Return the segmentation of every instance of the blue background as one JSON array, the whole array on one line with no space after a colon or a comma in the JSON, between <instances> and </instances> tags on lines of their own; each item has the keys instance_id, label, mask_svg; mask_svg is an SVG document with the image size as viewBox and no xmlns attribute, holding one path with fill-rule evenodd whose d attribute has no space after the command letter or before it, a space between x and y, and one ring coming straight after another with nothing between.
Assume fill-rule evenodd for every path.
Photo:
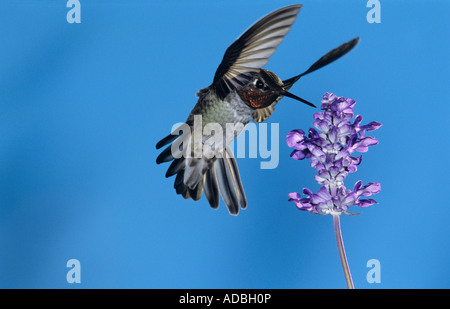
<instances>
[{"instance_id":1,"label":"blue background","mask_svg":"<svg viewBox=\"0 0 450 309\"><path fill-rule=\"evenodd\" d=\"M291 160L284 136L293 128L310 128L314 110L291 99L282 99L269 123L280 123L280 161L277 169L260 170L261 159L241 158L238 162L249 204L237 217L230 216L222 203L218 210L211 209L204 198L197 202L182 199L173 190L173 179L163 177L168 164L157 166L155 143L170 132L172 125L185 120L196 101L195 92L210 84L226 48L257 19L278 8L295 3L291 1L81 1L81 24L68 24L66 1L0 1L0 288L346 288L334 236L331 216L318 216L298 211L286 194L307 187L315 191L319 188L313 177L315 172L307 162ZM326 91L357 100L355 112L364 116L363 124L376 119L384 126L371 134L381 142L365 154L358 171L345 180L350 189L357 180L381 183L382 190L375 198L379 204L363 210L360 216L341 216L342 231L355 286L359 288L450 288L449 207L448 194L450 110L448 95L449 73L449 1L381 1L381 24L368 24L366 1L305 1L297 21L266 67L285 79L302 72L327 51L356 36L362 37L358 46L342 59L302 79L290 91L317 104ZM81 284L68 284L66 262L73 258L81 262ZM381 283L369 284L366 279L368 259L378 259L381 264Z\"/></svg>"}]
</instances>

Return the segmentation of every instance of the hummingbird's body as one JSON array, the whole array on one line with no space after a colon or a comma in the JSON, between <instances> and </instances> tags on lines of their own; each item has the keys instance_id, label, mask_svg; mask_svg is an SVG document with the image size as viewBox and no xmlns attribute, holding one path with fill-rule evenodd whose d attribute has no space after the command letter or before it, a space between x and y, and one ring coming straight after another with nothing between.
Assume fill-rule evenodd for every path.
<instances>
[{"instance_id":1,"label":"hummingbird's body","mask_svg":"<svg viewBox=\"0 0 450 309\"><path fill-rule=\"evenodd\" d=\"M191 157L186 156L186 151L192 150L188 147L183 154L185 157L180 160L184 162L184 170L177 175L179 182L175 181L175 187L185 198L190 197L196 200L200 198L204 188L207 196L213 195L214 199L212 205L215 208L219 200L218 197L220 185L218 183L216 188L209 188L211 192L204 187L204 183L211 183L210 179L215 177L216 170L211 168L215 165L217 160L219 176L223 174L223 179L227 179L225 175L234 169L231 174L236 176L230 178L229 180L236 183L235 203L241 198L244 209L246 203L245 196L239 176L238 172L237 165L228 146L242 131L251 120L255 110L247 105L240 97L236 91L232 91L223 99L219 98L212 87L208 87L200 90L197 94L199 98L197 103L186 120L191 132L194 132L195 118L201 116L199 125L203 133L207 125L214 124L220 126L222 133L222 143L214 146L209 154L203 149L202 158L196 158L191 152ZM214 134L202 134L201 148L205 148L207 142ZM227 128L231 126L235 129L232 135L227 134ZM190 136L190 144L194 149L193 135ZM229 183L223 183L222 187L230 187ZM229 203L232 203L233 197L228 196ZM234 207L233 211L238 211L239 207Z\"/></svg>"},{"instance_id":2,"label":"hummingbird's body","mask_svg":"<svg viewBox=\"0 0 450 309\"><path fill-rule=\"evenodd\" d=\"M230 92L223 100L218 97L214 90L210 87L199 90L198 95L199 98L197 103L191 112L186 122L189 123L191 119L193 120L194 115L202 115L203 125L210 123L217 123L221 125L225 132L226 123L243 123L244 125L248 124L251 120L255 110L247 105L239 96L236 91Z\"/></svg>"},{"instance_id":3,"label":"hummingbird's body","mask_svg":"<svg viewBox=\"0 0 450 309\"><path fill-rule=\"evenodd\" d=\"M294 83L303 76L316 70L339 58L353 48L359 42L357 38L329 52L310 67L307 71L283 82L273 73L262 68L289 31L302 5L292 5L273 12L258 21L227 49L223 59L216 72L212 85L202 89L197 93L198 101L187 118L186 123L189 132L183 132L182 137L175 141L180 136L176 134L169 135L156 144L158 149L172 142L157 158L157 163L173 161L166 173L166 178L177 174L174 185L177 193L186 198L200 199L204 191L211 208L217 208L221 196L231 214L237 215L240 207L245 209L247 202L235 158L228 147L250 121L261 122L269 118L275 110L275 106L282 97L287 96L312 106L313 104L288 92ZM217 142L217 134L222 133L221 142ZM234 129L233 134L228 134L230 126ZM208 130L212 125L216 125L213 130ZM195 132L200 132L200 138Z\"/></svg>"}]
</instances>

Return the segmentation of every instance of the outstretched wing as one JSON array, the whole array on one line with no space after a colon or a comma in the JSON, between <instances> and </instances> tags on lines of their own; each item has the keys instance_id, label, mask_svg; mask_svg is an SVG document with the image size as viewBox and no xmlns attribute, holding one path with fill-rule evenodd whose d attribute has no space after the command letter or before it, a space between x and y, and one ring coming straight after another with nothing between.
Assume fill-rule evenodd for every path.
<instances>
[{"instance_id":1,"label":"outstretched wing","mask_svg":"<svg viewBox=\"0 0 450 309\"><path fill-rule=\"evenodd\" d=\"M291 87L299 79L303 76L315 71L321 68L338 59L347 53L354 48L359 41L359 36L349 41L330 51L319 59L304 72L287 80L283 81L284 85Z\"/></svg>"},{"instance_id":2,"label":"outstretched wing","mask_svg":"<svg viewBox=\"0 0 450 309\"><path fill-rule=\"evenodd\" d=\"M277 46L281 43L295 21L298 13L302 5L291 5L275 11L267 15L258 21L245 32L232 44L227 49L221 63L216 71L212 85L219 97L223 99L234 89L238 90L250 80L256 72L266 64L275 51Z\"/></svg>"}]
</instances>

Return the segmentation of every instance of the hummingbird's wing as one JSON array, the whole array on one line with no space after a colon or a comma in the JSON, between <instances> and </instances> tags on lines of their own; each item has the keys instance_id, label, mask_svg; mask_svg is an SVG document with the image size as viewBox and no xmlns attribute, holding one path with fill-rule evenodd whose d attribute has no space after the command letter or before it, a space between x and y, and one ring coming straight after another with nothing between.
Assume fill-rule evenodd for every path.
<instances>
[{"instance_id":1,"label":"hummingbird's wing","mask_svg":"<svg viewBox=\"0 0 450 309\"><path fill-rule=\"evenodd\" d=\"M354 48L359 41L359 36L349 41L330 51L319 59L304 72L287 80L283 81L284 85L290 87L299 79L303 76L315 71L321 68L338 59L347 53Z\"/></svg>"},{"instance_id":2,"label":"hummingbird's wing","mask_svg":"<svg viewBox=\"0 0 450 309\"><path fill-rule=\"evenodd\" d=\"M221 63L216 71L212 85L219 97L223 99L234 89L238 90L248 83L255 73L257 73L268 61L275 51L277 46L281 43L295 21L298 13L303 5L291 5L275 11L267 15L258 21L245 32L232 44L227 49Z\"/></svg>"},{"instance_id":3,"label":"hummingbird's wing","mask_svg":"<svg viewBox=\"0 0 450 309\"><path fill-rule=\"evenodd\" d=\"M283 89L287 91L303 76L317 70L338 59L350 51L359 41L359 36L349 41L330 51L319 59L304 72L287 80L283 81ZM257 109L253 116L253 120L258 123L267 120L272 114L275 110L275 106L278 102L283 96L279 96L272 104L265 108Z\"/></svg>"}]
</instances>

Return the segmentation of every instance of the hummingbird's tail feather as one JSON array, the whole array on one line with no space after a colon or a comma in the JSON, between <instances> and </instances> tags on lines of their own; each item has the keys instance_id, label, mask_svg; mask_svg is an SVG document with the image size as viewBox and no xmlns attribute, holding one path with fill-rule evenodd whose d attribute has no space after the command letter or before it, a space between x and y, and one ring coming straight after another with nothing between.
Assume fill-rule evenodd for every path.
<instances>
[{"instance_id":1,"label":"hummingbird's tail feather","mask_svg":"<svg viewBox=\"0 0 450 309\"><path fill-rule=\"evenodd\" d=\"M188 188L189 195L194 201L198 201L201 197L203 192L203 180L201 180L196 186L194 189L190 189Z\"/></svg>"},{"instance_id":2,"label":"hummingbird's tail feather","mask_svg":"<svg viewBox=\"0 0 450 309\"><path fill-rule=\"evenodd\" d=\"M220 196L219 191L219 186L217 181L216 172L215 166L213 165L205 174L203 182L203 186L205 194L205 196L207 199L209 203L212 208L217 209L219 205Z\"/></svg>"},{"instance_id":3,"label":"hummingbird's tail feather","mask_svg":"<svg viewBox=\"0 0 450 309\"><path fill-rule=\"evenodd\" d=\"M247 202L244 190L241 181L237 164L235 159L229 147L227 147L225 155L221 158L217 159L213 168L216 170L217 180L220 193L231 215L237 215L239 211L239 207L245 209L247 205Z\"/></svg>"},{"instance_id":4,"label":"hummingbird's tail feather","mask_svg":"<svg viewBox=\"0 0 450 309\"><path fill-rule=\"evenodd\" d=\"M160 153L156 160L156 163L159 164L166 162L170 162L170 161L174 160L174 158L172 152L171 146L169 146Z\"/></svg>"},{"instance_id":5,"label":"hummingbird's tail feather","mask_svg":"<svg viewBox=\"0 0 450 309\"><path fill-rule=\"evenodd\" d=\"M174 160L169 167L165 175L166 178L168 178L179 173L180 171L180 170L184 169L184 163L185 165L184 158L180 158Z\"/></svg>"},{"instance_id":6,"label":"hummingbird's tail feather","mask_svg":"<svg viewBox=\"0 0 450 309\"><path fill-rule=\"evenodd\" d=\"M226 149L228 156L226 157L228 160L232 169L234 178L234 182L236 187L239 194L239 200L241 208L245 209L247 205L247 201L246 197L241 180L239 171L237 163L231 150L228 146Z\"/></svg>"},{"instance_id":7,"label":"hummingbird's tail feather","mask_svg":"<svg viewBox=\"0 0 450 309\"><path fill-rule=\"evenodd\" d=\"M176 193L181 195L185 196L186 192L188 188L187 187L184 183L183 181L184 177L184 169L180 171L179 171L175 179L174 183L174 187L176 191Z\"/></svg>"},{"instance_id":8,"label":"hummingbird's tail feather","mask_svg":"<svg viewBox=\"0 0 450 309\"><path fill-rule=\"evenodd\" d=\"M192 198L194 201L198 201L201 197L203 192L203 181L197 183L193 189L190 189L184 182L184 170L182 170L178 172L178 173L174 183L174 187L176 191L176 193L181 195L186 199Z\"/></svg>"},{"instance_id":9,"label":"hummingbird's tail feather","mask_svg":"<svg viewBox=\"0 0 450 309\"><path fill-rule=\"evenodd\" d=\"M215 166L217 174L217 178L219 185L219 190L222 197L228 209L230 214L237 215L239 211L239 207L238 194L235 186L233 181L232 174L229 164L225 161L224 157L216 160Z\"/></svg>"},{"instance_id":10,"label":"hummingbird's tail feather","mask_svg":"<svg viewBox=\"0 0 450 309\"><path fill-rule=\"evenodd\" d=\"M184 177L184 183L187 187L194 190L198 183L202 181L205 173L210 167L212 165L212 161L207 159L199 158L185 158Z\"/></svg>"},{"instance_id":11,"label":"hummingbird's tail feather","mask_svg":"<svg viewBox=\"0 0 450 309\"><path fill-rule=\"evenodd\" d=\"M188 137L183 136L179 141L183 142L179 144L179 147L177 147L173 144L170 145L163 150L159 155L156 160L156 163L159 164L166 162L170 162L176 158L178 158L182 157L185 150L183 150L183 143ZM171 137L174 136L173 140L177 139L180 136L174 135L170 135ZM165 139L161 140L162 141Z\"/></svg>"},{"instance_id":12,"label":"hummingbird's tail feather","mask_svg":"<svg viewBox=\"0 0 450 309\"><path fill-rule=\"evenodd\" d=\"M160 140L156 145L156 149L159 149L168 144L173 142L173 141L179 137L178 135L170 134L169 135Z\"/></svg>"},{"instance_id":13,"label":"hummingbird's tail feather","mask_svg":"<svg viewBox=\"0 0 450 309\"><path fill-rule=\"evenodd\" d=\"M174 188L177 194L181 195L186 199L192 198L194 201L198 201L201 197L204 191L207 200L212 208L216 209L218 208L221 196L231 215L238 215L239 208L246 209L247 203L236 160L228 146L220 158L215 157L210 159L186 157L184 156L185 152L177 147L173 147L169 144L158 156L156 161L158 164L172 161L165 174L166 178L176 175L174 183ZM175 138L165 137L158 145L160 148L175 140Z\"/></svg>"}]
</instances>

